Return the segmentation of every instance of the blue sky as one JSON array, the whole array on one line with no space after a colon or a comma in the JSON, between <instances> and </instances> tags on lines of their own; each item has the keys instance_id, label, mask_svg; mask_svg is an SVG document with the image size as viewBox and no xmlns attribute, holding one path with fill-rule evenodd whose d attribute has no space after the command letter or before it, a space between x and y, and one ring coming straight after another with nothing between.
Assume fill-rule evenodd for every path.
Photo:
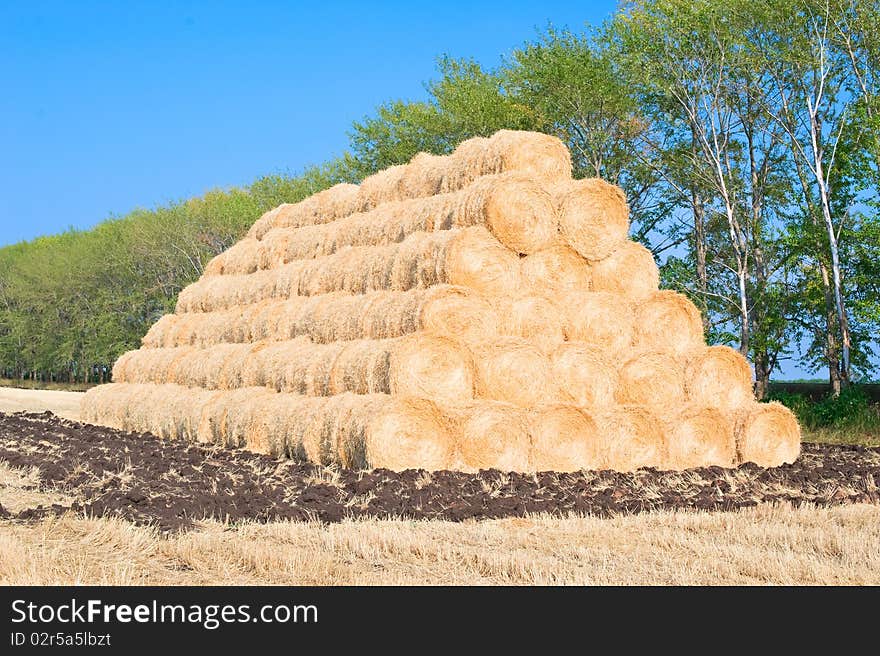
<instances>
[{"instance_id":1,"label":"blue sky","mask_svg":"<svg viewBox=\"0 0 880 656\"><path fill-rule=\"evenodd\" d=\"M138 207L148 207L202 193L209 188L245 184L266 173L294 172L343 152L350 124L389 99L423 97L423 83L434 75L437 55L468 56L488 65L550 24L579 30L587 23L598 23L613 12L616 2L575 3L512 0L475 3L349 2L300 4L289 2L0 2L0 246L73 227L83 228Z\"/></svg>"}]
</instances>

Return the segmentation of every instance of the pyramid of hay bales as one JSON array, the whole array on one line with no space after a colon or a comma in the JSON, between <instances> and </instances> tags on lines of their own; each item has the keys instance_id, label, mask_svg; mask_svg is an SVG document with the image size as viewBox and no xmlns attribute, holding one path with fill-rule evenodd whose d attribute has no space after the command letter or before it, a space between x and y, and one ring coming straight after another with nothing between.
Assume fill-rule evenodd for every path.
<instances>
[{"instance_id":1,"label":"pyramid of hay bales","mask_svg":"<svg viewBox=\"0 0 880 656\"><path fill-rule=\"evenodd\" d=\"M572 180L570 154L560 140L539 133L500 131L492 137L467 140L448 156L421 155L365 179L361 185L340 184L296 204L284 204L260 217L243 240L210 262L201 279L181 292L176 311L154 324L139 349L122 355L113 369L114 383L90 390L83 402L83 420L167 437L236 446L298 459L353 468L499 469L515 471L730 466L749 461L770 467L796 459L801 438L797 421L782 405L755 403L748 362L727 346L705 346L699 310L682 294L658 290L658 270L650 251L628 239L629 211L622 190L599 179Z\"/></svg>"}]
</instances>

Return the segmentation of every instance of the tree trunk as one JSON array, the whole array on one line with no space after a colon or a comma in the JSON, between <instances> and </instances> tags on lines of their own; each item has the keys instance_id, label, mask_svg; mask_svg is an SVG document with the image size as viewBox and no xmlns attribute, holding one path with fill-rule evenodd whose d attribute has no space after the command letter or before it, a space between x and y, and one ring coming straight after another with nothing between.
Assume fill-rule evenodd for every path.
<instances>
[{"instance_id":1,"label":"tree trunk","mask_svg":"<svg viewBox=\"0 0 880 656\"><path fill-rule=\"evenodd\" d=\"M831 286L829 269L822 260L818 262L822 280L825 305L825 355L828 363L829 379L834 397L840 395L843 384L840 367L840 345L837 339L838 332L837 317L833 293Z\"/></svg>"},{"instance_id":2,"label":"tree trunk","mask_svg":"<svg viewBox=\"0 0 880 656\"><path fill-rule=\"evenodd\" d=\"M707 248L705 226L705 212L702 200L695 190L692 190L692 205L694 220L694 248L696 260L696 273L701 302L701 314L704 335L708 334L709 327L708 302Z\"/></svg>"}]
</instances>

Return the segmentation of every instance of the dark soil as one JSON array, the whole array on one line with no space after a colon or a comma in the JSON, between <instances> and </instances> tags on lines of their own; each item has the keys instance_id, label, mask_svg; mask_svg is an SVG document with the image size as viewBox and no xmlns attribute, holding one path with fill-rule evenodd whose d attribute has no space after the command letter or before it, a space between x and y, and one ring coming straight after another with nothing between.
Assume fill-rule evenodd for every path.
<instances>
[{"instance_id":1,"label":"dark soil","mask_svg":"<svg viewBox=\"0 0 880 656\"><path fill-rule=\"evenodd\" d=\"M373 470L360 472L281 461L249 452L160 440L148 434L129 433L62 420L49 413L0 415L0 461L17 468L38 468L40 488L60 491L73 500L69 505L39 506L11 514L0 506L0 518L30 520L71 511L91 516L114 516L169 531L190 528L197 520L212 518L233 522L282 520L336 522L348 517L462 520L520 516L533 513L612 515L663 509L730 510L771 502L808 503L823 506L862 502L880 503L880 448L807 444L796 463L769 470L748 464L732 470L713 467L671 473L646 468L633 473L598 472L518 474L489 470L478 473Z\"/></svg>"}]
</instances>

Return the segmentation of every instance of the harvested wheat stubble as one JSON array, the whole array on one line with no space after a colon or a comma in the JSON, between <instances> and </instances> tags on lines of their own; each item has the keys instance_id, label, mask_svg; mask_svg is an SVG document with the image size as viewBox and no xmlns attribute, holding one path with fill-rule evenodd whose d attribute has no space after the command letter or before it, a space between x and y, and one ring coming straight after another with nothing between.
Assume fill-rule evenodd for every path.
<instances>
[{"instance_id":1,"label":"harvested wheat stubble","mask_svg":"<svg viewBox=\"0 0 880 656\"><path fill-rule=\"evenodd\" d=\"M618 385L615 396L617 403L623 405L639 405L661 412L673 407L678 407L685 402L684 365L682 358L664 351L634 351L620 368Z\"/></svg>"},{"instance_id":2,"label":"harvested wheat stubble","mask_svg":"<svg viewBox=\"0 0 880 656\"><path fill-rule=\"evenodd\" d=\"M523 282L528 288L547 295L551 298L558 298L569 292L588 291L592 290L591 279L591 269L589 263L571 248L563 244L557 244L546 249L530 254L521 260L521 274Z\"/></svg>"},{"instance_id":3,"label":"harvested wheat stubble","mask_svg":"<svg viewBox=\"0 0 880 656\"><path fill-rule=\"evenodd\" d=\"M634 316L628 299L605 292L572 292L565 295L559 305L563 312L566 336L571 341L582 342L602 348L611 357L615 357L620 353L627 353L632 345L634 325Z\"/></svg>"},{"instance_id":4,"label":"harvested wheat stubble","mask_svg":"<svg viewBox=\"0 0 880 656\"><path fill-rule=\"evenodd\" d=\"M476 398L504 401L523 407L530 407L544 403L563 403L566 397L554 378L549 358L536 347L524 339L512 337L504 337L471 345L475 363L476 375Z\"/></svg>"},{"instance_id":5,"label":"harvested wheat stubble","mask_svg":"<svg viewBox=\"0 0 880 656\"><path fill-rule=\"evenodd\" d=\"M557 212L559 231L567 243L582 256L591 261L597 261L605 259L626 243L629 227L629 210L623 190L598 178L562 182L553 186L552 191Z\"/></svg>"},{"instance_id":6,"label":"harvested wheat stubble","mask_svg":"<svg viewBox=\"0 0 880 656\"><path fill-rule=\"evenodd\" d=\"M541 295L528 295L514 298L497 297L494 301L495 312L500 319L499 332L504 335L522 338L538 347L542 352L549 355L561 344L565 341L565 323L562 312L557 305Z\"/></svg>"},{"instance_id":7,"label":"harvested wheat stubble","mask_svg":"<svg viewBox=\"0 0 880 656\"><path fill-rule=\"evenodd\" d=\"M532 442L530 466L533 471L552 471L567 472L585 469L599 469L602 463L599 450L598 426L589 411L566 405L556 405L533 409L530 413L529 422L529 430Z\"/></svg>"},{"instance_id":8,"label":"harvested wheat stubble","mask_svg":"<svg viewBox=\"0 0 880 656\"><path fill-rule=\"evenodd\" d=\"M474 368L472 356L466 347L445 337L423 333L417 333L404 337L385 340L358 340L316 344L306 338L270 343L242 344L223 344L204 349L185 347L166 349L142 349L129 358L124 374L115 380L121 383L174 383L185 386L212 389L232 389L267 385L277 391L315 396L326 396L349 392L360 394L388 393L407 396L423 396L451 402L462 402L472 399L474 394Z\"/></svg>"},{"instance_id":9,"label":"harvested wheat stubble","mask_svg":"<svg viewBox=\"0 0 880 656\"><path fill-rule=\"evenodd\" d=\"M667 451L665 427L656 414L645 408L638 406L617 406L596 409L595 416L599 429L600 445L599 450L604 468L623 472L636 470L641 467L661 467L667 458Z\"/></svg>"},{"instance_id":10,"label":"harvested wheat stubble","mask_svg":"<svg viewBox=\"0 0 880 656\"><path fill-rule=\"evenodd\" d=\"M266 300L250 306L203 313L167 315L154 325L143 340L144 348L184 346L206 347L215 344L265 340L281 341L304 336L319 344L342 340L394 338L420 331L457 336L466 342L476 341L495 334L500 322L492 306L476 292L467 288L447 285L438 285L425 289L413 289L405 292L379 291L361 295L334 293L311 297L294 297L288 300Z\"/></svg>"},{"instance_id":11,"label":"harvested wheat stubble","mask_svg":"<svg viewBox=\"0 0 880 656\"><path fill-rule=\"evenodd\" d=\"M752 462L763 467L775 467L785 463L793 463L800 453L801 433L796 417L789 409L777 402L765 403L754 402L739 409L736 418L736 439L738 462Z\"/></svg>"},{"instance_id":12,"label":"harvested wheat stubble","mask_svg":"<svg viewBox=\"0 0 880 656\"><path fill-rule=\"evenodd\" d=\"M560 345L551 356L551 363L554 377L557 383L568 397L568 401L579 407L602 407L614 404L618 381L618 370L602 348L581 342L567 342Z\"/></svg>"},{"instance_id":13,"label":"harvested wheat stubble","mask_svg":"<svg viewBox=\"0 0 880 656\"><path fill-rule=\"evenodd\" d=\"M286 203L266 213L257 220L246 235L250 238L261 239L267 232L278 227L295 228L329 222L349 215L356 211L357 184L340 183L313 195L297 203L291 204Z\"/></svg>"},{"instance_id":14,"label":"harvested wheat stubble","mask_svg":"<svg viewBox=\"0 0 880 656\"><path fill-rule=\"evenodd\" d=\"M685 404L664 415L668 452L663 468L670 470L682 470L697 467L718 466L728 468L736 466L736 442L734 434L734 422L730 414L715 408L702 406L698 404Z\"/></svg>"},{"instance_id":15,"label":"harvested wheat stubble","mask_svg":"<svg viewBox=\"0 0 880 656\"><path fill-rule=\"evenodd\" d=\"M383 467L397 470L420 466L435 469L449 468L454 454L455 443L447 421L433 402L423 399L397 398L386 395L357 395L348 393L329 397L312 397L293 394L280 394L263 387L211 392L174 385L146 385L115 383L94 388L87 393L83 402L84 420L136 432L158 432L168 424L167 437L243 447L272 455L307 456L309 461L319 464L340 464L350 468ZM164 413L137 410L146 403L161 403Z\"/></svg>"},{"instance_id":16,"label":"harvested wheat stubble","mask_svg":"<svg viewBox=\"0 0 880 656\"><path fill-rule=\"evenodd\" d=\"M729 411L748 404L753 400L753 394L750 365L741 353L727 346L718 345L707 347L699 347L687 355L687 364L685 372L685 386L690 400L703 406L720 408Z\"/></svg>"},{"instance_id":17,"label":"harvested wheat stubble","mask_svg":"<svg viewBox=\"0 0 880 656\"><path fill-rule=\"evenodd\" d=\"M477 471L483 469L496 468L505 471L529 471L531 444L527 410L511 404L497 401L476 401L470 404L441 408L447 417L457 445L457 458L452 467L464 471Z\"/></svg>"},{"instance_id":18,"label":"harvested wheat stubble","mask_svg":"<svg viewBox=\"0 0 880 656\"><path fill-rule=\"evenodd\" d=\"M634 305L634 344L641 349L674 352L685 356L693 350L703 346L703 328L700 312L688 298L681 294L670 290L662 290Z\"/></svg>"},{"instance_id":19,"label":"harvested wheat stubble","mask_svg":"<svg viewBox=\"0 0 880 656\"><path fill-rule=\"evenodd\" d=\"M610 255L602 260L591 263L592 289L622 295L634 300L647 297L656 292L659 286L659 270L651 252L638 242L626 241Z\"/></svg>"},{"instance_id":20,"label":"harvested wheat stubble","mask_svg":"<svg viewBox=\"0 0 880 656\"><path fill-rule=\"evenodd\" d=\"M278 228L265 234L254 251L250 246L251 240L246 240L228 250L224 258L223 274L238 274L279 267L294 260L309 259L332 254L348 246L376 246L396 243L417 232L428 232L482 225L495 235L501 243L517 252L533 252L549 246L557 239L554 212L549 194L536 183L517 174L504 174L482 178L461 191L429 197L389 202L369 211L355 214L333 222L295 229Z\"/></svg>"}]
</instances>

